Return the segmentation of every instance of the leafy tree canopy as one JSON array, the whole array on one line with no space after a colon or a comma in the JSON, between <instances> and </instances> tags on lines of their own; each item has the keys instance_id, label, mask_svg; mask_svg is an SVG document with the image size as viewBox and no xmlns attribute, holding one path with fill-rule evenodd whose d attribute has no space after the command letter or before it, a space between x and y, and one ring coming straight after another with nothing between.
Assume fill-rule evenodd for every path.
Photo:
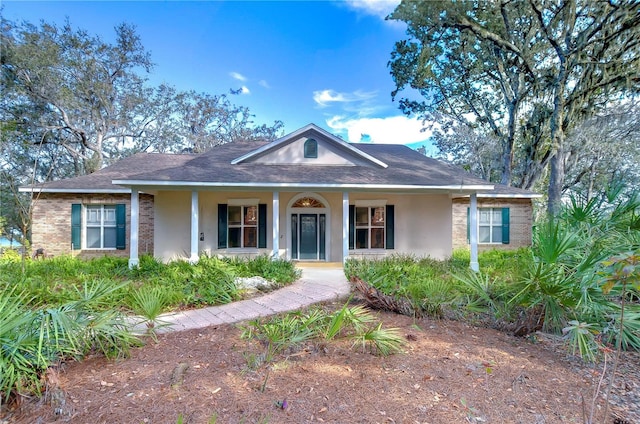
<instances>
[{"instance_id":1,"label":"leafy tree canopy","mask_svg":"<svg viewBox=\"0 0 640 424\"><path fill-rule=\"evenodd\" d=\"M613 2L595 2L588 0L558 0L543 2L537 0L488 2L433 2L404 0L389 18L407 22L409 39L397 42L389 64L396 86L393 97L401 96L400 107L404 112L432 120L444 116L455 125L465 126L496 141L495 152L500 164L500 182L528 188L545 176L548 169L549 212L556 212L566 180L567 167L570 160L566 137L574 128L610 102L638 90L640 79L640 3L632 0Z\"/></svg>"}]
</instances>

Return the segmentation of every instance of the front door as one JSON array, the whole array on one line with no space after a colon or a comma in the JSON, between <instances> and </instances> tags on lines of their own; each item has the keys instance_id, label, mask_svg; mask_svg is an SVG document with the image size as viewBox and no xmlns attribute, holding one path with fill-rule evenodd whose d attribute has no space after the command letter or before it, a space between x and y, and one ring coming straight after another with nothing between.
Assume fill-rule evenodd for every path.
<instances>
[{"instance_id":1,"label":"front door","mask_svg":"<svg viewBox=\"0 0 640 424\"><path fill-rule=\"evenodd\" d=\"M318 259L318 227L317 222L318 215L314 214L300 214L300 253L299 257L301 260Z\"/></svg>"},{"instance_id":2,"label":"front door","mask_svg":"<svg viewBox=\"0 0 640 424\"><path fill-rule=\"evenodd\" d=\"M291 215L291 237L292 259L305 260L326 260L326 214L320 213L309 214L301 213Z\"/></svg>"}]
</instances>

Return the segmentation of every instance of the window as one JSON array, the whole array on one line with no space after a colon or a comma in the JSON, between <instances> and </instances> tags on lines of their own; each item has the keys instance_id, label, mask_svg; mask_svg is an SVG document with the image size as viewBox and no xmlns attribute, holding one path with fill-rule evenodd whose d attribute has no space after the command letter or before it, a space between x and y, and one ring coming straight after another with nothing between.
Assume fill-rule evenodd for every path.
<instances>
[{"instance_id":1,"label":"window","mask_svg":"<svg viewBox=\"0 0 640 424\"><path fill-rule=\"evenodd\" d=\"M385 206L378 206L376 207L355 207L355 249L385 249Z\"/></svg>"},{"instance_id":2,"label":"window","mask_svg":"<svg viewBox=\"0 0 640 424\"><path fill-rule=\"evenodd\" d=\"M231 248L267 248L267 204L255 204L243 205L236 202L233 204L218 204L218 249Z\"/></svg>"},{"instance_id":3,"label":"window","mask_svg":"<svg viewBox=\"0 0 640 424\"><path fill-rule=\"evenodd\" d=\"M89 249L117 249L121 250L126 248L126 204L104 205L93 205L71 204L71 244L72 250L78 250L82 248Z\"/></svg>"},{"instance_id":4,"label":"window","mask_svg":"<svg viewBox=\"0 0 640 424\"><path fill-rule=\"evenodd\" d=\"M305 141L304 146L304 157L307 158L317 158L318 156L318 148L317 141L313 139L309 139Z\"/></svg>"},{"instance_id":5,"label":"window","mask_svg":"<svg viewBox=\"0 0 640 424\"><path fill-rule=\"evenodd\" d=\"M249 206L228 206L228 247L233 248L242 248L257 247L258 213L258 205L253 205Z\"/></svg>"},{"instance_id":6,"label":"window","mask_svg":"<svg viewBox=\"0 0 640 424\"><path fill-rule=\"evenodd\" d=\"M478 208L478 243L491 244L496 244L500 243L505 244L510 244L510 217L509 208ZM467 238L469 239L469 234L467 234ZM470 228L468 224L466 228Z\"/></svg>"},{"instance_id":7,"label":"window","mask_svg":"<svg viewBox=\"0 0 640 424\"><path fill-rule=\"evenodd\" d=\"M92 205L85 208L85 245L87 249L116 249L116 205L110 206L101 205L97 206Z\"/></svg>"}]
</instances>

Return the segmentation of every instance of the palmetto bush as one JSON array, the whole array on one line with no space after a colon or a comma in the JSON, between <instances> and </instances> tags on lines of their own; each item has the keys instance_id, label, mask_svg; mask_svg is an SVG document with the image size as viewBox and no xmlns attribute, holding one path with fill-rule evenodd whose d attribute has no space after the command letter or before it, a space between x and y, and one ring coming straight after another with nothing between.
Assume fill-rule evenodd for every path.
<instances>
[{"instance_id":1,"label":"palmetto bush","mask_svg":"<svg viewBox=\"0 0 640 424\"><path fill-rule=\"evenodd\" d=\"M130 333L121 314L112 310L102 311L95 309L100 305L114 292L122 288L107 281L100 281L83 286L79 299L56 306L33 308L25 294L6 288L0 291L0 404L8 402L14 396L41 392L41 377L47 368L61 360L72 358L80 358L93 351L99 352L109 357L120 357L128 355L131 347L139 345L139 340Z\"/></svg>"}]
</instances>

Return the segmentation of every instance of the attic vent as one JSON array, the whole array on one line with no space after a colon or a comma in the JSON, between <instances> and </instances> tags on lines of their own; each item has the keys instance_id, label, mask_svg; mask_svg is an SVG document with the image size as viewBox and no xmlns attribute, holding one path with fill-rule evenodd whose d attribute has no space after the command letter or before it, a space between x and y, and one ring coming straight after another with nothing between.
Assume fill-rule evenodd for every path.
<instances>
[{"instance_id":1,"label":"attic vent","mask_svg":"<svg viewBox=\"0 0 640 424\"><path fill-rule=\"evenodd\" d=\"M307 158L317 158L318 156L318 150L317 141L314 139L309 139L305 141L304 146L304 157Z\"/></svg>"},{"instance_id":2,"label":"attic vent","mask_svg":"<svg viewBox=\"0 0 640 424\"><path fill-rule=\"evenodd\" d=\"M294 208L325 208L325 205L321 202L311 197L303 197L295 202L292 206Z\"/></svg>"}]
</instances>

